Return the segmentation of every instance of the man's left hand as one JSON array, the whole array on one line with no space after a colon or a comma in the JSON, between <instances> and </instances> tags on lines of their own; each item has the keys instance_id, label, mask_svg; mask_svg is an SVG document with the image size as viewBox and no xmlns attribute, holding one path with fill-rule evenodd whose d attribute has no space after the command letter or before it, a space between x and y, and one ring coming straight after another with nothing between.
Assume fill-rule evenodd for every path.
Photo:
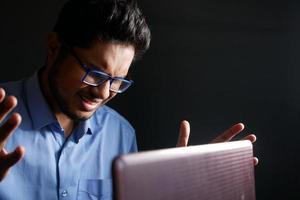
<instances>
[{"instance_id":1,"label":"man's left hand","mask_svg":"<svg viewBox=\"0 0 300 200\"><path fill-rule=\"evenodd\" d=\"M235 136L244 130L244 124L240 123L234 125L221 134L211 141L211 143L227 142L232 140ZM184 120L183 120L180 125L179 135L177 145L175 146L180 147L184 147L188 146L189 137L190 135L190 125L188 121ZM256 140L256 136L254 134L250 134L245 137L242 139L251 141L253 144ZM254 165L257 165L258 163L258 158L254 157L253 159Z\"/></svg>"}]
</instances>

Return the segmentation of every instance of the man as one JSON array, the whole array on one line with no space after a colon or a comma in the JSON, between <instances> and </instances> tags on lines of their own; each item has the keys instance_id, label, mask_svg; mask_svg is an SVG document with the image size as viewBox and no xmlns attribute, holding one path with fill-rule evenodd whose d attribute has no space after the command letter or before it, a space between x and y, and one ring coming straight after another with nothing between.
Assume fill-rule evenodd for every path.
<instances>
[{"instance_id":1,"label":"man","mask_svg":"<svg viewBox=\"0 0 300 200\"><path fill-rule=\"evenodd\" d=\"M134 0L71 0L64 5L52 32L48 34L47 43L47 58L44 66L30 78L15 82L5 83L0 90L0 102L1 106L0 119L2 123L0 134L1 153L0 158L0 199L10 200L31 199L111 199L112 194L111 171L111 162L115 156L137 151L134 129L124 118L105 104L117 94L125 91L133 83L127 76L131 64L136 57L140 56L148 49L150 42L150 31L140 10ZM213 142L227 141L244 129L243 124L237 124L218 137ZM189 134L189 124L184 120L181 124L178 146L187 146ZM245 138L255 142L255 135L250 135Z\"/></svg>"}]
</instances>

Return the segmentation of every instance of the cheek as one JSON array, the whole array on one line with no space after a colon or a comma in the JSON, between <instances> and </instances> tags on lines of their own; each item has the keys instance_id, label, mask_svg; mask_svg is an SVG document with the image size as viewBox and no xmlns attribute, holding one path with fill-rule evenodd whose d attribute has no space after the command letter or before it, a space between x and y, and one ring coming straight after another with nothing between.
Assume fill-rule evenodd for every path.
<instances>
[{"instance_id":1,"label":"cheek","mask_svg":"<svg viewBox=\"0 0 300 200\"><path fill-rule=\"evenodd\" d=\"M116 93L111 93L109 97L106 99L105 98L104 105L106 103L116 96Z\"/></svg>"},{"instance_id":2,"label":"cheek","mask_svg":"<svg viewBox=\"0 0 300 200\"><path fill-rule=\"evenodd\" d=\"M69 96L77 92L83 85L81 81L81 72L75 69L71 69L74 67L63 65L61 69L57 74L56 78L56 82L57 86L61 91L63 96Z\"/></svg>"},{"instance_id":3,"label":"cheek","mask_svg":"<svg viewBox=\"0 0 300 200\"><path fill-rule=\"evenodd\" d=\"M72 94L70 93L75 93L79 88L80 90L81 84L81 82L75 79L74 79L71 77L66 76L64 79L61 79L61 78L57 80L57 85L59 89L60 87L61 92L66 93L63 95L67 96Z\"/></svg>"}]
</instances>

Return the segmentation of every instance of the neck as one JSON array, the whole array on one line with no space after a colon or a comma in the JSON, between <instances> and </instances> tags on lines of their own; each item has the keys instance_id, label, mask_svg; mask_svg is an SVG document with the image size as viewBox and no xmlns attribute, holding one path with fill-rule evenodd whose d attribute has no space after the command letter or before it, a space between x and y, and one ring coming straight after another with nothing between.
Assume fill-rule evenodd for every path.
<instances>
[{"instance_id":1,"label":"neck","mask_svg":"<svg viewBox=\"0 0 300 200\"><path fill-rule=\"evenodd\" d=\"M74 121L75 120L70 119L69 117L62 113L56 113L55 115L60 125L64 130L64 133L65 137L69 137L71 134L76 124Z\"/></svg>"}]
</instances>

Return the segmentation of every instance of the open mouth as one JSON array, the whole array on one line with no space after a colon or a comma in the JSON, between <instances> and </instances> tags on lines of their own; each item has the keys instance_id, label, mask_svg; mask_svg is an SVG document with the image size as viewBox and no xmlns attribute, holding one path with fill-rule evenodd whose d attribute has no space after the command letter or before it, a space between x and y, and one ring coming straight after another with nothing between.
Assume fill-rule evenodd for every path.
<instances>
[{"instance_id":1,"label":"open mouth","mask_svg":"<svg viewBox=\"0 0 300 200\"><path fill-rule=\"evenodd\" d=\"M86 111L92 111L96 109L99 103L98 101L91 100L83 96L80 96L80 97L82 101L81 101L83 109Z\"/></svg>"}]
</instances>

